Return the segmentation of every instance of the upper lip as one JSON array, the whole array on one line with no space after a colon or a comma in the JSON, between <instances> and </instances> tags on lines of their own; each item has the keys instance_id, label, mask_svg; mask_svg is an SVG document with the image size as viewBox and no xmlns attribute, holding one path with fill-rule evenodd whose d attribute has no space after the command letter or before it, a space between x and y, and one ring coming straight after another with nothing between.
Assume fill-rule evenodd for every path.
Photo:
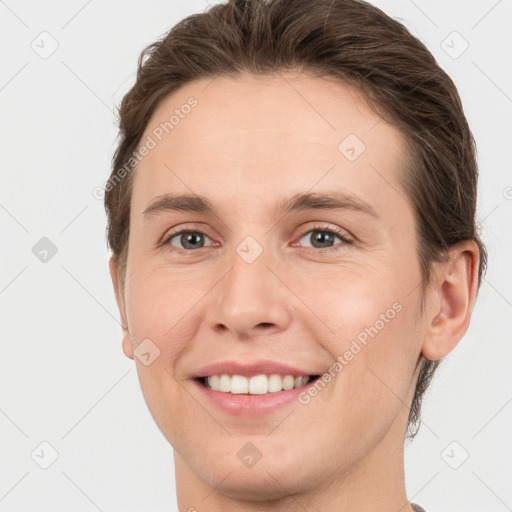
<instances>
[{"instance_id":1,"label":"upper lip","mask_svg":"<svg viewBox=\"0 0 512 512\"><path fill-rule=\"evenodd\" d=\"M248 361L224 360L201 367L195 374L194 377L205 377L213 375L219 375L223 374L234 375L240 375L250 377L261 374L265 374L269 375L273 374L299 376L304 376L315 375L315 373L278 362L269 360L259 360L248 362Z\"/></svg>"}]
</instances>

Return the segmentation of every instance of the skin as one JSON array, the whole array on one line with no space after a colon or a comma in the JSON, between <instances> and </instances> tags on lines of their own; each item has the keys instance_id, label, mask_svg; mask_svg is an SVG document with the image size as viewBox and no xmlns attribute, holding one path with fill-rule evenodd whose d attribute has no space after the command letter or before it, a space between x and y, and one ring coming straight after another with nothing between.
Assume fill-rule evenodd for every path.
<instances>
[{"instance_id":1,"label":"skin","mask_svg":"<svg viewBox=\"0 0 512 512\"><path fill-rule=\"evenodd\" d=\"M156 423L174 450L179 511L349 511L412 512L405 490L403 450L407 420L422 357L437 360L451 352L467 330L477 290L478 247L472 240L452 247L450 261L436 265L432 286L427 292L425 313L420 315L420 272L412 207L398 181L402 171L403 136L371 110L357 91L335 80L288 72L264 76L221 77L189 83L162 101L153 114L142 140L193 95L199 103L138 165L134 178L125 286L116 278L116 259L111 258L110 269L122 321L124 354L135 360L143 394ZM260 418L235 417L216 408L198 393L190 377L200 366L225 359L271 359L322 374L349 348L352 341L398 301L403 309L307 404L293 403ZM372 206L379 218L351 210L311 210L275 216L274 205L300 192L331 192L335 189L348 192ZM155 199L166 193L198 194L211 200L218 214L168 211L148 216L142 213ZM329 248L315 247L312 230L317 226L340 229L353 243L344 243L335 235ZM205 232L199 248L184 248L179 236L159 247L172 229ZM352 132L366 145L366 150L351 163L337 147ZM147 367L134 354L134 348L147 337L159 348L161 354ZM249 265L235 249L249 235L263 247L263 253ZM249 469L235 455L249 441L262 453L261 459Z\"/></svg>"}]
</instances>

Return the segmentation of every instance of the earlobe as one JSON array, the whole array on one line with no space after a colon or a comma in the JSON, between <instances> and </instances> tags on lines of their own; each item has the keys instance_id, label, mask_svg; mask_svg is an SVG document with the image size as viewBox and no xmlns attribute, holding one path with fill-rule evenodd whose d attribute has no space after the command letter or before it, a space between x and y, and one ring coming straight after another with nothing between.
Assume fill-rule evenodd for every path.
<instances>
[{"instance_id":1,"label":"earlobe","mask_svg":"<svg viewBox=\"0 0 512 512\"><path fill-rule=\"evenodd\" d=\"M472 239L460 243L450 249L450 260L439 265L436 273L437 277L436 289L432 290L433 294L438 295L434 301L435 305L427 318L427 331L423 340L422 353L429 360L439 360L449 354L458 344L466 332L468 328L476 296L478 283L479 253L477 244Z\"/></svg>"},{"instance_id":2,"label":"earlobe","mask_svg":"<svg viewBox=\"0 0 512 512\"><path fill-rule=\"evenodd\" d=\"M134 358L133 349L130 336L127 330L126 331L123 326L123 331L122 348L125 355L129 358L133 360Z\"/></svg>"},{"instance_id":3,"label":"earlobe","mask_svg":"<svg viewBox=\"0 0 512 512\"><path fill-rule=\"evenodd\" d=\"M113 285L116 301L120 314L121 325L123 333L122 344L122 348L125 355L131 359L134 359L133 349L129 332L128 327L124 300L118 279L116 258L113 254L109 261L109 270Z\"/></svg>"}]
</instances>

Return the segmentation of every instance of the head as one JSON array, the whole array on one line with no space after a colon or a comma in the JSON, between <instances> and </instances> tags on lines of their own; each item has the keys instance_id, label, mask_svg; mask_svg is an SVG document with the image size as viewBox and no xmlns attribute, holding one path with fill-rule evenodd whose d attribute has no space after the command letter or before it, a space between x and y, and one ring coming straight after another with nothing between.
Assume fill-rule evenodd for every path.
<instances>
[{"instance_id":1,"label":"head","mask_svg":"<svg viewBox=\"0 0 512 512\"><path fill-rule=\"evenodd\" d=\"M456 346L468 328L472 307L486 266L486 252L475 225L477 173L474 143L456 88L425 46L400 24L369 4L353 0L234 0L185 19L141 54L136 82L120 106L120 138L105 196L112 275L124 330L123 349L130 358L141 342L149 339L157 358L147 366L135 357L143 393L156 422L182 460L207 483L221 479L237 461L236 454L250 440L262 454L261 470L280 471L305 464L290 487L321 479L320 475L352 467L391 433L413 437L419 428L421 400L439 362ZM206 409L192 382L199 368L220 360L273 359L332 377L291 405L294 413L284 420L279 414L245 420ZM330 209L325 195L343 195L343 208ZM230 490L243 487L244 475L240 474ZM307 431L309 446L296 447ZM335 242L322 248L318 238ZM296 198L294 208L279 207ZM334 451L333 461L323 460ZM234 454L227 462L221 455Z\"/></svg>"}]
</instances>

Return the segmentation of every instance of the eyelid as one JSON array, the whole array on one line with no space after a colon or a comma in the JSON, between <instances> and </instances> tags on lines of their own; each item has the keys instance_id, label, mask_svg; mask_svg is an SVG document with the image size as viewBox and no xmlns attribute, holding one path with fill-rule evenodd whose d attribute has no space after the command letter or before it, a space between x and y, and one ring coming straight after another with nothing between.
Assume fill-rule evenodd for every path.
<instances>
[{"instance_id":1,"label":"eyelid","mask_svg":"<svg viewBox=\"0 0 512 512\"><path fill-rule=\"evenodd\" d=\"M164 246L169 244L170 240L176 236L185 232L198 233L203 235L211 239L206 233L203 229L191 225L185 224L183 225L179 225L179 228L167 230L158 244L158 247ZM173 246L173 248L179 251L192 252L194 251L186 251L182 249Z\"/></svg>"},{"instance_id":2,"label":"eyelid","mask_svg":"<svg viewBox=\"0 0 512 512\"><path fill-rule=\"evenodd\" d=\"M304 249L312 250L316 252L325 252L334 251L339 249L344 246L354 243L354 238L345 230L336 226L331 226L326 224L318 223L314 223L314 225L305 230L301 230L301 234L298 239L299 241L305 236L309 233L315 231L323 232L327 232L339 237L342 241L342 243L338 243L331 247L319 249L312 247L307 247Z\"/></svg>"},{"instance_id":3,"label":"eyelid","mask_svg":"<svg viewBox=\"0 0 512 512\"><path fill-rule=\"evenodd\" d=\"M327 252L337 250L342 246L348 245L354 243L354 238L345 230L341 228L324 224L314 223L314 225L305 230L302 230L298 240L299 241L310 232L314 231L327 232L339 237L342 241L342 242L331 247L320 249L312 247L305 247L305 249L312 250L316 252ZM161 242L159 243L159 247L169 245L170 247L170 241L175 237L186 232L191 233L197 233L211 239L211 237L203 230L199 228L185 224L174 230L172 228L170 233L164 235ZM200 249L190 250L182 249L171 245L172 250L183 253L191 253L198 252ZM201 249L205 249L209 247L213 247L218 244L215 241L212 245L200 248Z\"/></svg>"}]
</instances>

